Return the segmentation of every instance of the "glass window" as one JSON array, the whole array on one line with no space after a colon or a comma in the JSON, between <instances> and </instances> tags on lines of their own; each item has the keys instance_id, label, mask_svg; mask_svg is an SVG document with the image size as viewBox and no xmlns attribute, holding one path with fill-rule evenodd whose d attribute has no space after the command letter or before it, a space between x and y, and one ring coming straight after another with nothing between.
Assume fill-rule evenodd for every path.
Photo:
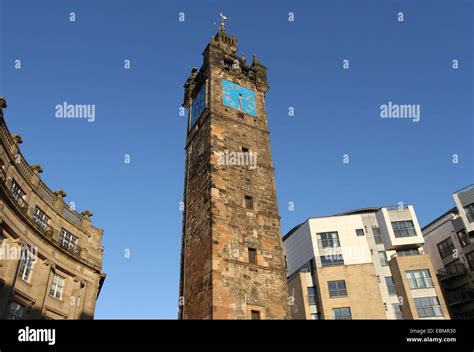
<instances>
[{"instance_id":1,"label":"glass window","mask_svg":"<svg viewBox=\"0 0 474 352\"><path fill-rule=\"evenodd\" d=\"M407 249L403 250L396 250L397 256L411 256L418 255L420 254L418 250L419 249Z\"/></svg>"},{"instance_id":2,"label":"glass window","mask_svg":"<svg viewBox=\"0 0 474 352\"><path fill-rule=\"evenodd\" d=\"M8 309L7 316L7 320L18 320L22 319L24 311L24 306L14 301L13 301L9 304Z\"/></svg>"},{"instance_id":3,"label":"glass window","mask_svg":"<svg viewBox=\"0 0 474 352\"><path fill-rule=\"evenodd\" d=\"M56 274L54 274L52 283L50 291L50 295L55 298L60 299L62 298L63 291L64 287L64 283L65 279L61 276Z\"/></svg>"},{"instance_id":4,"label":"glass window","mask_svg":"<svg viewBox=\"0 0 474 352\"><path fill-rule=\"evenodd\" d=\"M309 304L312 305L316 304L316 291L314 287L307 287L308 297Z\"/></svg>"},{"instance_id":5,"label":"glass window","mask_svg":"<svg viewBox=\"0 0 474 352\"><path fill-rule=\"evenodd\" d=\"M339 320L350 320L352 319L350 307L343 307L339 308L333 308L333 313L334 319Z\"/></svg>"},{"instance_id":6,"label":"glass window","mask_svg":"<svg viewBox=\"0 0 474 352\"><path fill-rule=\"evenodd\" d=\"M464 209L466 213L467 219L468 217L469 222L474 222L474 203L472 203L465 207L464 208Z\"/></svg>"},{"instance_id":7,"label":"glass window","mask_svg":"<svg viewBox=\"0 0 474 352\"><path fill-rule=\"evenodd\" d=\"M388 261L387 256L385 251L379 251L378 254L380 261L381 265L384 266L388 266Z\"/></svg>"},{"instance_id":8,"label":"glass window","mask_svg":"<svg viewBox=\"0 0 474 352\"><path fill-rule=\"evenodd\" d=\"M317 313L311 313L311 320L319 320L319 314Z\"/></svg>"},{"instance_id":9,"label":"glass window","mask_svg":"<svg viewBox=\"0 0 474 352\"><path fill-rule=\"evenodd\" d=\"M410 288L413 289L426 288L430 288L434 287L433 282L430 275L429 270L425 269L423 270L407 271L406 276L408 280Z\"/></svg>"},{"instance_id":10,"label":"glass window","mask_svg":"<svg viewBox=\"0 0 474 352\"><path fill-rule=\"evenodd\" d=\"M385 277L386 284L390 295L397 295L397 293L396 288L394 283L393 278L392 276L387 276L389 277Z\"/></svg>"},{"instance_id":11,"label":"glass window","mask_svg":"<svg viewBox=\"0 0 474 352\"><path fill-rule=\"evenodd\" d=\"M2 244L5 239L5 237L0 231L0 246Z\"/></svg>"},{"instance_id":12,"label":"glass window","mask_svg":"<svg viewBox=\"0 0 474 352\"><path fill-rule=\"evenodd\" d=\"M402 221L392 222L392 227L396 238L407 237L417 236L416 230L415 230L413 222L410 220L406 221Z\"/></svg>"},{"instance_id":13,"label":"glass window","mask_svg":"<svg viewBox=\"0 0 474 352\"><path fill-rule=\"evenodd\" d=\"M59 241L60 245L64 248L69 251L75 252L77 249L77 238L67 231L63 229L61 229L61 231Z\"/></svg>"},{"instance_id":14,"label":"glass window","mask_svg":"<svg viewBox=\"0 0 474 352\"><path fill-rule=\"evenodd\" d=\"M398 303L396 304L392 304L393 309L395 313L396 319L399 320L403 320L403 315L399 304Z\"/></svg>"},{"instance_id":15,"label":"glass window","mask_svg":"<svg viewBox=\"0 0 474 352\"><path fill-rule=\"evenodd\" d=\"M455 249L455 247L451 237L450 237L438 244L438 249L441 256L441 258L445 258L453 254Z\"/></svg>"},{"instance_id":16,"label":"glass window","mask_svg":"<svg viewBox=\"0 0 474 352\"><path fill-rule=\"evenodd\" d=\"M372 228L375 241L376 244L383 244L383 240L380 228L378 227L374 227Z\"/></svg>"},{"instance_id":17,"label":"glass window","mask_svg":"<svg viewBox=\"0 0 474 352\"><path fill-rule=\"evenodd\" d=\"M24 201L24 198L25 194L21 188L19 187L15 181L13 181L12 184L11 193L13 197L22 208L26 205Z\"/></svg>"},{"instance_id":18,"label":"glass window","mask_svg":"<svg viewBox=\"0 0 474 352\"><path fill-rule=\"evenodd\" d=\"M356 235L359 236L364 236L365 234L363 229L356 229Z\"/></svg>"},{"instance_id":19,"label":"glass window","mask_svg":"<svg viewBox=\"0 0 474 352\"><path fill-rule=\"evenodd\" d=\"M347 296L347 291L346 287L345 280L337 280L335 281L328 281L329 296L332 297L338 297Z\"/></svg>"},{"instance_id":20,"label":"glass window","mask_svg":"<svg viewBox=\"0 0 474 352\"><path fill-rule=\"evenodd\" d=\"M44 231L46 231L48 228L48 223L50 219L49 218L42 210L37 207L36 207L34 212L33 219L38 226Z\"/></svg>"},{"instance_id":21,"label":"glass window","mask_svg":"<svg viewBox=\"0 0 474 352\"><path fill-rule=\"evenodd\" d=\"M322 266L329 266L340 265L344 265L344 260L342 254L335 254L333 255L328 255L320 257Z\"/></svg>"},{"instance_id":22,"label":"glass window","mask_svg":"<svg viewBox=\"0 0 474 352\"><path fill-rule=\"evenodd\" d=\"M465 230L461 230L463 231L458 232L458 235L459 241L462 247L464 247L470 244L471 242L470 238L468 234Z\"/></svg>"},{"instance_id":23,"label":"glass window","mask_svg":"<svg viewBox=\"0 0 474 352\"><path fill-rule=\"evenodd\" d=\"M32 267L34 262L34 254L29 247L27 247L22 249L22 255L20 267L18 275L20 279L25 280L23 281L29 282L31 278Z\"/></svg>"},{"instance_id":24,"label":"glass window","mask_svg":"<svg viewBox=\"0 0 474 352\"><path fill-rule=\"evenodd\" d=\"M416 298L414 299L416 308L417 308L418 315L420 318L440 316L444 316L443 315L437 296L433 297Z\"/></svg>"},{"instance_id":25,"label":"glass window","mask_svg":"<svg viewBox=\"0 0 474 352\"><path fill-rule=\"evenodd\" d=\"M339 237L337 232L327 232L323 233L318 233L317 235L319 248L321 249L328 248L333 248L340 247Z\"/></svg>"}]
</instances>

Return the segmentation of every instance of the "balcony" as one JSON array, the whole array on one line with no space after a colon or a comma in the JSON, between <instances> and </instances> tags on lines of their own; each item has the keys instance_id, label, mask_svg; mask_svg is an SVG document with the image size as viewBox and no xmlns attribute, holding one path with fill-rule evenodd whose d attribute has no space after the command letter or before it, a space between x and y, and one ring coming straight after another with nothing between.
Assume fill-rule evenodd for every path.
<instances>
[{"instance_id":1,"label":"balcony","mask_svg":"<svg viewBox=\"0 0 474 352\"><path fill-rule=\"evenodd\" d=\"M448 306L452 306L468 302L470 302L474 301L474 290L462 290L458 291L448 292L446 295L446 299Z\"/></svg>"},{"instance_id":2,"label":"balcony","mask_svg":"<svg viewBox=\"0 0 474 352\"><path fill-rule=\"evenodd\" d=\"M11 192L12 197L18 206L21 211L26 214L27 212L27 207L26 203L23 198L20 194Z\"/></svg>"},{"instance_id":3,"label":"balcony","mask_svg":"<svg viewBox=\"0 0 474 352\"><path fill-rule=\"evenodd\" d=\"M60 247L70 253L80 258L81 251L81 247L75 244L71 244L67 242L61 241L59 241L57 242Z\"/></svg>"},{"instance_id":4,"label":"balcony","mask_svg":"<svg viewBox=\"0 0 474 352\"><path fill-rule=\"evenodd\" d=\"M466 274L467 273L466 269L464 265L459 263L460 264L455 264L451 265L439 270L438 272L439 276L442 281L461 276Z\"/></svg>"}]
</instances>

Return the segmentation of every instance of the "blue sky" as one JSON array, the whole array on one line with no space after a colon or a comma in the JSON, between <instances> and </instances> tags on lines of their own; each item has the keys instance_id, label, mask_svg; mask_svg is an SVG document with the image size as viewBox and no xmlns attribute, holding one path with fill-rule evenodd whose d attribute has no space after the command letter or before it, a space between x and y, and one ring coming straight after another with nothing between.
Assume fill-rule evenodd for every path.
<instances>
[{"instance_id":1,"label":"blue sky","mask_svg":"<svg viewBox=\"0 0 474 352\"><path fill-rule=\"evenodd\" d=\"M283 234L308 217L326 215L363 207L390 205L401 201L414 205L422 226L454 205L450 194L472 182L473 168L473 10L471 1L203 1L20 1L0 0L0 94L9 101L5 116L11 132L23 135L22 152L30 163L39 163L44 167L43 180L54 190L63 188L79 210L89 209L94 212L93 223L104 229L104 270L108 275L97 304L96 318L176 318L182 213L178 209L183 194L185 119L177 114L183 95L183 84L193 66L201 66L203 49L215 31L220 9L229 17L227 31L238 36L240 50L250 59L254 51L269 70L270 89L267 95L267 108ZM73 104L96 104L96 121L55 119L55 106L66 101ZM380 119L379 107L389 102L421 105L421 120L416 123L407 119ZM350 70L341 69L344 58L350 60ZM123 60L131 59L131 70L123 69ZM404 23L397 22L397 12L404 11ZM452 59L459 59L459 70L452 70ZM76 12L76 23L69 22L69 12ZM185 22L178 22L178 12L185 12ZM289 11L295 12L295 22L288 22ZM21 70L14 69L15 59L21 59ZM459 164L452 164L452 154L459 155ZM131 164L124 164L124 154L130 154ZM289 107L295 107L295 116L287 116ZM343 164L343 154L349 154L349 164ZM294 211L288 211L288 201L295 204ZM124 250L129 249L132 257L124 258Z\"/></svg>"}]
</instances>

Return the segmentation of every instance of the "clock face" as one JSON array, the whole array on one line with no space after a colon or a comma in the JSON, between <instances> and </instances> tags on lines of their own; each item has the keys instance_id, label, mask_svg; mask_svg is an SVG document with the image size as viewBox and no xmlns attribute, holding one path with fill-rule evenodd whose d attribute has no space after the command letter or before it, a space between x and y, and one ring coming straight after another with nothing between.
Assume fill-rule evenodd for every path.
<instances>
[{"instance_id":1,"label":"clock face","mask_svg":"<svg viewBox=\"0 0 474 352\"><path fill-rule=\"evenodd\" d=\"M255 93L254 91L234 83L226 80L222 80L222 88L223 104L227 106L253 116L257 116L256 103Z\"/></svg>"},{"instance_id":2,"label":"clock face","mask_svg":"<svg viewBox=\"0 0 474 352\"><path fill-rule=\"evenodd\" d=\"M206 106L205 98L206 88L204 84L201 88L201 89L197 95L194 99L191 108L191 121L190 128L192 128L199 117L200 117Z\"/></svg>"}]
</instances>

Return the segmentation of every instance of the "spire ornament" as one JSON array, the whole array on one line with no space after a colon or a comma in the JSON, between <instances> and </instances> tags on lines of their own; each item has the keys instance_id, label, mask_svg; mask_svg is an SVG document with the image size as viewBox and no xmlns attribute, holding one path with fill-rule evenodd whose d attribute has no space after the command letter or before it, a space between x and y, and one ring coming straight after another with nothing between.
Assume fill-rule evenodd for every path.
<instances>
[{"instance_id":1,"label":"spire ornament","mask_svg":"<svg viewBox=\"0 0 474 352\"><path fill-rule=\"evenodd\" d=\"M223 32L225 32L225 21L228 20L228 16L227 18L221 11L219 14L219 15L221 18L220 30Z\"/></svg>"}]
</instances>

